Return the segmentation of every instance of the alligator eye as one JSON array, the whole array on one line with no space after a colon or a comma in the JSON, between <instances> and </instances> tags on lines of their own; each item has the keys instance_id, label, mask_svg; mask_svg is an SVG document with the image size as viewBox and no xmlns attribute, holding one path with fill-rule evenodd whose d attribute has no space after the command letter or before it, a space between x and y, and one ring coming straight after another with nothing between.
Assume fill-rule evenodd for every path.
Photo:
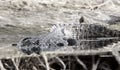
<instances>
[{"instance_id":1,"label":"alligator eye","mask_svg":"<svg viewBox=\"0 0 120 70\"><path fill-rule=\"evenodd\" d=\"M65 45L62 43L57 43L57 46L61 46L60 47Z\"/></svg>"},{"instance_id":2,"label":"alligator eye","mask_svg":"<svg viewBox=\"0 0 120 70\"><path fill-rule=\"evenodd\" d=\"M24 38L22 41L22 45L20 46L30 46L31 42L31 40L30 42L31 37L26 37L28 38Z\"/></svg>"},{"instance_id":3,"label":"alligator eye","mask_svg":"<svg viewBox=\"0 0 120 70\"><path fill-rule=\"evenodd\" d=\"M27 40L31 39L31 37L26 37L28 38L25 38L21 41L24 42Z\"/></svg>"},{"instance_id":4,"label":"alligator eye","mask_svg":"<svg viewBox=\"0 0 120 70\"><path fill-rule=\"evenodd\" d=\"M69 46L73 46L77 44L75 43L77 43L75 39L67 39L68 45Z\"/></svg>"}]
</instances>

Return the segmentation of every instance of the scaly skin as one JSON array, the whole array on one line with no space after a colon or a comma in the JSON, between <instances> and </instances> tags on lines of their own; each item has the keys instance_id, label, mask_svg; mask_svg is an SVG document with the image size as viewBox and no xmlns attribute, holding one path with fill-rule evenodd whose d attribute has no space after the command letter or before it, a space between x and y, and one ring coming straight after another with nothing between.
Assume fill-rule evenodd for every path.
<instances>
[{"instance_id":1,"label":"scaly skin","mask_svg":"<svg viewBox=\"0 0 120 70\"><path fill-rule=\"evenodd\" d=\"M64 30L68 27L63 26L65 27L59 26L55 27L50 33L45 34L38 37L31 37L25 38L21 40L18 46L20 49L22 51L27 54L35 53L39 54L42 51L53 51L62 47L73 46L79 46L79 49L88 49L88 50L92 49L96 49L104 47L113 43L117 43L120 39L119 36L120 38L120 31L115 30L111 30L101 25L91 24L81 24L79 25L74 25L72 26L77 26L78 29L76 30L75 34L77 35L77 39L70 38L66 38L66 34L63 32L65 32ZM112 37L112 39L108 39L110 38ZM77 47L76 49L78 49ZM115 38L116 37L118 38Z\"/></svg>"},{"instance_id":2,"label":"scaly skin","mask_svg":"<svg viewBox=\"0 0 120 70\"><path fill-rule=\"evenodd\" d=\"M78 45L79 45L81 49L92 49L101 48L113 43L115 43L120 40L120 31L115 30L111 30L101 25L89 24L80 24L79 27L80 28L76 31L80 34L76 34L78 35L78 41L79 39ZM111 38L113 39L110 39Z\"/></svg>"},{"instance_id":3,"label":"scaly skin","mask_svg":"<svg viewBox=\"0 0 120 70\"><path fill-rule=\"evenodd\" d=\"M56 26L58 27L56 27L50 32L46 34L44 34L38 37L28 37L23 39L19 42L17 47L23 52L29 55L30 54L34 53L38 54L42 51L46 51L44 50L50 51L54 51L52 50L58 49L62 47L64 47L68 45L68 43L66 39L63 37L65 36L63 32L64 31L64 27Z\"/></svg>"}]
</instances>

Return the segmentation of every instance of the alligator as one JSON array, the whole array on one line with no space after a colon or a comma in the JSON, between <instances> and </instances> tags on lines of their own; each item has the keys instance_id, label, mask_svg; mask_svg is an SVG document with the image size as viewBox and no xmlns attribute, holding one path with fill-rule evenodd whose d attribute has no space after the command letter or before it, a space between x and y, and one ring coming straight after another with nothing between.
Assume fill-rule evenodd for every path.
<instances>
[{"instance_id":1,"label":"alligator","mask_svg":"<svg viewBox=\"0 0 120 70\"><path fill-rule=\"evenodd\" d=\"M51 29L49 33L44 34L37 37L28 37L24 38L18 43L17 47L23 52L29 55L30 54L34 53L39 54L43 51L53 51L60 48L64 47L73 46L80 46L76 48L73 49L77 49L79 48L80 50L84 50L97 49L101 48L106 47L111 44L116 43L120 40L120 31L116 30L113 30L106 27L105 26L96 24L97 23L92 24L88 24L84 23L84 19L82 16L80 19L80 23L78 24L69 25L71 24L65 24L61 25L61 24L54 25ZM75 37L72 36L75 35Z\"/></svg>"}]
</instances>

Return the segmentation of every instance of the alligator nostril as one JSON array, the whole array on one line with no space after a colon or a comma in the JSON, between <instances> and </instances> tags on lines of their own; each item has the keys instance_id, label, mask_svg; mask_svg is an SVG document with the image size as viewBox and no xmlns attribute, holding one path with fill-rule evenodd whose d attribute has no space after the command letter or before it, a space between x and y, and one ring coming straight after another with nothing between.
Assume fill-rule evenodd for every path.
<instances>
[{"instance_id":1,"label":"alligator nostril","mask_svg":"<svg viewBox=\"0 0 120 70\"><path fill-rule=\"evenodd\" d=\"M68 45L69 46L73 46L77 44L75 43L77 43L75 39L67 39Z\"/></svg>"},{"instance_id":2,"label":"alligator nostril","mask_svg":"<svg viewBox=\"0 0 120 70\"><path fill-rule=\"evenodd\" d=\"M12 44L12 46L17 46L17 44Z\"/></svg>"}]
</instances>

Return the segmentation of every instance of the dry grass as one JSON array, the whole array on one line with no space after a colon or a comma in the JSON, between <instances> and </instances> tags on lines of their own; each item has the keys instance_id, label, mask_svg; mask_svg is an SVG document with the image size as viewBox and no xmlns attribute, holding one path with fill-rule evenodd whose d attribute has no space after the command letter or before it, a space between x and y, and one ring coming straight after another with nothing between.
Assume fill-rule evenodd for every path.
<instances>
[{"instance_id":1,"label":"dry grass","mask_svg":"<svg viewBox=\"0 0 120 70\"><path fill-rule=\"evenodd\" d=\"M120 64L120 57L118 52L119 52L118 48L116 48L114 49L115 46L120 46L119 44L112 45L110 48L105 48L100 50L78 51L75 52L75 50L71 52L70 50L61 52L62 51L52 52L44 52L49 54L45 55L26 55L22 53L18 50L18 48L11 46L12 44L16 43L22 38L28 36L37 36L40 34L46 33L53 24L60 23L68 23L72 24L74 23L78 23L80 16L85 12L94 12L99 11L106 14L111 15L116 15L118 16L120 12L119 10L120 8L119 6L120 4L119 0L83 0L85 1L79 0L70 0L72 1L64 0L60 0L62 1L56 0L54 1L52 0L8 0L0 0L0 59L1 57L0 64L0 69L3 70L28 70L58 70L54 68L55 66L54 64L59 65L57 66L63 70L69 70L73 68L75 68L73 70L78 67L75 67L77 66L79 67L83 70L97 70L98 67L101 59L97 59L97 61L93 61L91 65L91 67L87 67L85 62L81 60L81 55L83 56L86 52L87 57L89 55L93 55L105 53L106 51L111 52L112 52L113 56L115 56L119 64ZM117 25L109 25L108 27L112 29L119 30L120 30L120 24L115 24ZM94 21L91 19L87 19L90 21L88 22ZM74 63L76 66L72 65ZM89 58L86 60L90 60ZM102 22L101 22L101 23L105 24ZM93 59L95 59L94 56Z\"/></svg>"}]
</instances>

